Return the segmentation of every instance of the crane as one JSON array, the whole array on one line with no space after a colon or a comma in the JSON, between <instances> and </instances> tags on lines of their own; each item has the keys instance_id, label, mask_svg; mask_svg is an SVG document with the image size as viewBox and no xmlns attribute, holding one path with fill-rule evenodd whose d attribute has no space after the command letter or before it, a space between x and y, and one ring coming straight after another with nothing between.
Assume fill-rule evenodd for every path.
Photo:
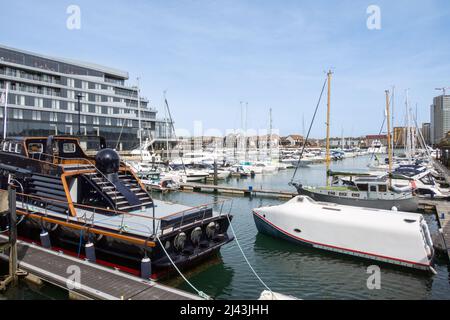
<instances>
[{"instance_id":1,"label":"crane","mask_svg":"<svg viewBox=\"0 0 450 320\"><path fill-rule=\"evenodd\" d=\"M446 90L449 89L450 89L450 87L444 87L440 88L435 88L435 90L442 91L444 96L446 95Z\"/></svg>"}]
</instances>

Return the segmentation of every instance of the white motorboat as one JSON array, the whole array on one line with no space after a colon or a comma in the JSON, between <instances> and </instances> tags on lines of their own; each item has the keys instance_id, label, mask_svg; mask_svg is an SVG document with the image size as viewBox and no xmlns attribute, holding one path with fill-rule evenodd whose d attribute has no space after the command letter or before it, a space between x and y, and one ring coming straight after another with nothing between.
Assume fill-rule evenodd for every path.
<instances>
[{"instance_id":1,"label":"white motorboat","mask_svg":"<svg viewBox=\"0 0 450 320\"><path fill-rule=\"evenodd\" d=\"M253 210L253 214L256 226L259 232L307 246L349 255L417 269L433 271L432 262L434 253L433 244L427 224L422 215L418 214L403 212L347 206L329 203L317 202L306 196L298 196L281 205L257 208Z\"/></svg>"},{"instance_id":2,"label":"white motorboat","mask_svg":"<svg viewBox=\"0 0 450 320\"><path fill-rule=\"evenodd\" d=\"M380 140L374 140L371 145L372 146L368 148L368 153L371 154L386 154L387 152L387 147L382 145L382 144Z\"/></svg>"}]
</instances>

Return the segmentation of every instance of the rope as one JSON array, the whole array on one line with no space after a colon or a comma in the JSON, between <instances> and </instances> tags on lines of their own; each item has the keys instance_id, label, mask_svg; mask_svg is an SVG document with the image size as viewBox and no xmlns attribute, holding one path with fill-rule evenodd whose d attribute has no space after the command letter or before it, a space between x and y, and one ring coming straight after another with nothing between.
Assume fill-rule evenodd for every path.
<instances>
[{"instance_id":1,"label":"rope","mask_svg":"<svg viewBox=\"0 0 450 320\"><path fill-rule=\"evenodd\" d=\"M308 131L306 138L305 138L301 152L299 156L299 159L291 180L290 182L290 186L292 184L294 180L302 159L303 155L307 142L309 138L312 127L313 124L322 98L325 87L327 82L327 78L326 78L323 85L319 99L316 106L315 111L312 118Z\"/></svg>"},{"instance_id":2,"label":"rope","mask_svg":"<svg viewBox=\"0 0 450 320\"><path fill-rule=\"evenodd\" d=\"M212 298L208 295L204 293L205 292L199 290L190 282L188 280L182 273L173 261L170 256L167 252L160 239L157 235L155 235L161 247L171 263L179 274L193 290L195 290L199 296L207 300L212 300Z\"/></svg>"},{"instance_id":3,"label":"rope","mask_svg":"<svg viewBox=\"0 0 450 320\"><path fill-rule=\"evenodd\" d=\"M236 243L242 254L246 262L253 273L256 277L267 290L273 295L273 292L268 286L261 278L254 269L250 263L243 250L238 239L230 219L230 214L228 214L226 215L229 223L230 228L235 238ZM230 207L230 213L231 211L232 204Z\"/></svg>"},{"instance_id":4,"label":"rope","mask_svg":"<svg viewBox=\"0 0 450 320\"><path fill-rule=\"evenodd\" d=\"M80 238L78 248L78 259L80 256L82 243L83 231L82 229L80 232Z\"/></svg>"}]
</instances>

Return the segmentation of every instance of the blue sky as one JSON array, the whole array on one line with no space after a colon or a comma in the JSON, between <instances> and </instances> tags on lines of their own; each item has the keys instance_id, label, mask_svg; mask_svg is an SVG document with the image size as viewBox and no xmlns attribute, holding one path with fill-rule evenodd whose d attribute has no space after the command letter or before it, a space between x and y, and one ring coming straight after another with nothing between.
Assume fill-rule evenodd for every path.
<instances>
[{"instance_id":1,"label":"blue sky","mask_svg":"<svg viewBox=\"0 0 450 320\"><path fill-rule=\"evenodd\" d=\"M273 108L273 125L283 134L302 133L302 117L309 124L325 75L324 71L333 67L331 134L340 136L343 128L345 135L373 134L378 132L383 119L384 90L396 86L395 114L397 123L403 123L405 89L410 88L410 100L414 109L417 103L419 122L429 122L429 109L436 87L450 86L450 3L446 0L347 1L253 0L165 1L124 0L92 1L5 1L0 14L0 43L6 45L49 55L93 62L129 71L131 84L140 75L143 95L147 96L155 107L162 110L164 89L166 91L177 127L193 130L193 121L200 120L205 128L230 129L240 127L240 100L249 102L248 127L256 129L268 128L268 109ZM71 3L81 7L81 30L66 29L67 8ZM368 30L366 8L373 3L381 8L381 30ZM313 136L320 137L325 135L325 104L322 105L313 129Z\"/></svg>"}]
</instances>

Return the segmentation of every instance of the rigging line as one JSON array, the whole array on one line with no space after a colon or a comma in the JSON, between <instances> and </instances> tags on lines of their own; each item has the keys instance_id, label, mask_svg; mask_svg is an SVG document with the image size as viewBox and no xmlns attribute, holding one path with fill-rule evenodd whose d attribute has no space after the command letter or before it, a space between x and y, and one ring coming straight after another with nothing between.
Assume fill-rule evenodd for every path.
<instances>
[{"instance_id":1,"label":"rigging line","mask_svg":"<svg viewBox=\"0 0 450 320\"><path fill-rule=\"evenodd\" d=\"M379 137L380 136L384 127L385 121L386 121L386 117L384 117L379 133ZM372 160L374 155L375 155L375 147L372 153L371 157L369 161L371 161Z\"/></svg>"},{"instance_id":2,"label":"rigging line","mask_svg":"<svg viewBox=\"0 0 450 320\"><path fill-rule=\"evenodd\" d=\"M308 131L306 138L305 138L301 152L299 156L299 159L291 180L289 184L291 185L293 182L295 178L297 172L300 165L301 160L303 156L304 151L309 138L312 127L322 98L325 87L327 83L327 78L326 78L323 85L320 96L315 109Z\"/></svg>"},{"instance_id":3,"label":"rigging line","mask_svg":"<svg viewBox=\"0 0 450 320\"><path fill-rule=\"evenodd\" d=\"M256 277L267 290L271 292L271 293L273 296L273 292L268 286L261 278L254 269L248 260L241 246L234 229L232 223L231 224L230 214L233 202L233 200L232 199L229 212L230 213L226 215L229 223L230 228L235 238L236 243L244 258L249 267L253 273Z\"/></svg>"},{"instance_id":4,"label":"rigging line","mask_svg":"<svg viewBox=\"0 0 450 320\"><path fill-rule=\"evenodd\" d=\"M121 119L123 120L123 124L118 138L116 145L115 150L117 150L123 131L127 119Z\"/></svg>"},{"instance_id":5,"label":"rigging line","mask_svg":"<svg viewBox=\"0 0 450 320\"><path fill-rule=\"evenodd\" d=\"M204 293L205 292L199 290L186 278L173 261L169 254L167 252L158 235L155 235L161 247L168 258L176 270L180 275L192 289L196 291L199 296L203 298L208 300L212 300L212 298L208 295Z\"/></svg>"},{"instance_id":6,"label":"rigging line","mask_svg":"<svg viewBox=\"0 0 450 320\"><path fill-rule=\"evenodd\" d=\"M168 114L169 115L172 132L175 138L176 141L177 139L176 133L175 129L171 113L169 105L164 91L164 98ZM185 175L187 174L186 169L186 165L185 167L184 161L183 159L184 153L183 156L180 156L183 167L183 168ZM167 151L168 153L168 150Z\"/></svg>"}]
</instances>

